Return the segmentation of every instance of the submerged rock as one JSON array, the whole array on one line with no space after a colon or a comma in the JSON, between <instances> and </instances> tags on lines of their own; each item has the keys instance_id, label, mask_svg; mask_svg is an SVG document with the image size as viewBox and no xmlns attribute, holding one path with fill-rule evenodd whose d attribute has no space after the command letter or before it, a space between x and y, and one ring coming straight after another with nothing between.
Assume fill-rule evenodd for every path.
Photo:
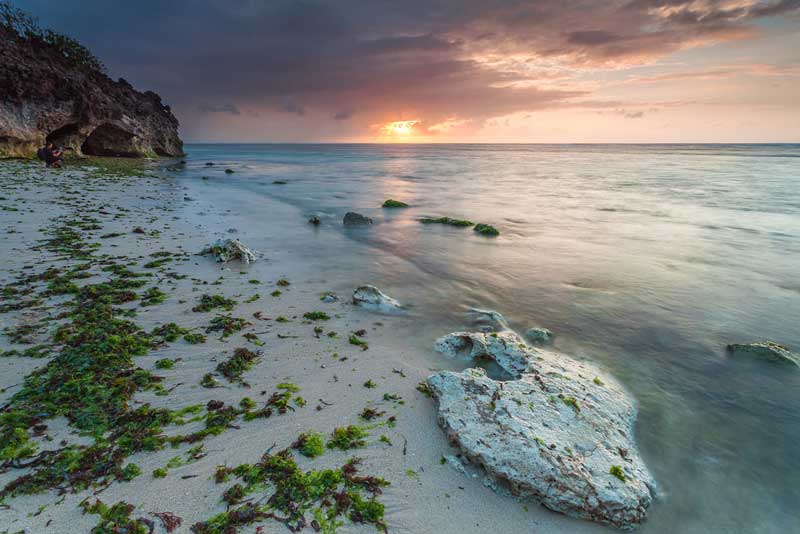
<instances>
[{"instance_id":1,"label":"submerged rock","mask_svg":"<svg viewBox=\"0 0 800 534\"><path fill-rule=\"evenodd\" d=\"M370 285L365 285L357 288L353 294L353 304L369 309L390 313L393 312L401 311L402 307L399 302L380 291L377 287Z\"/></svg>"},{"instance_id":2,"label":"submerged rock","mask_svg":"<svg viewBox=\"0 0 800 534\"><path fill-rule=\"evenodd\" d=\"M234 239L229 239L225 240L219 240L204 249L201 253L203 255L213 255L218 262L227 262L236 259L249 263L256 260L257 257L255 252L245 246L241 241Z\"/></svg>"},{"instance_id":3,"label":"submerged rock","mask_svg":"<svg viewBox=\"0 0 800 534\"><path fill-rule=\"evenodd\" d=\"M534 327L528 329L525 333L525 338L530 342L536 344L547 344L551 342L554 335L551 330L544 328Z\"/></svg>"},{"instance_id":4,"label":"submerged rock","mask_svg":"<svg viewBox=\"0 0 800 534\"><path fill-rule=\"evenodd\" d=\"M353 212L349 212L345 214L343 220L343 224L348 226L353 225L366 225L373 224L373 220L370 218L360 214Z\"/></svg>"},{"instance_id":5,"label":"submerged rock","mask_svg":"<svg viewBox=\"0 0 800 534\"><path fill-rule=\"evenodd\" d=\"M400 201L392 199L387 199L382 205L383 208L405 208L410 206L407 203Z\"/></svg>"},{"instance_id":6,"label":"submerged rock","mask_svg":"<svg viewBox=\"0 0 800 534\"><path fill-rule=\"evenodd\" d=\"M430 376L427 381L438 404L439 420L448 438L472 462L484 468L488 477L517 495L534 497L551 510L624 528L633 528L645 519L655 483L638 453L633 437L636 408L634 402L617 382L590 365L556 353L528 347L514 331L506 330L493 333L459 332L437 339L436 349L453 357L491 359L517 379L509 381L499 381L488 377L483 369L468 369L462 372L443 371Z\"/></svg>"},{"instance_id":7,"label":"submerged rock","mask_svg":"<svg viewBox=\"0 0 800 534\"><path fill-rule=\"evenodd\" d=\"M498 236L500 233L496 228L490 225L482 223L479 223L474 226L474 231L482 235L489 236Z\"/></svg>"},{"instance_id":8,"label":"submerged rock","mask_svg":"<svg viewBox=\"0 0 800 534\"><path fill-rule=\"evenodd\" d=\"M313 216L309 218L308 222L313 225L315 226L319 226L321 223L321 219L317 216Z\"/></svg>"},{"instance_id":9,"label":"submerged rock","mask_svg":"<svg viewBox=\"0 0 800 534\"><path fill-rule=\"evenodd\" d=\"M793 353L785 346L769 341L763 341L744 344L728 344L727 351L733 356L742 356L765 360L778 363L785 363L794 365L800 367L800 355Z\"/></svg>"}]
</instances>

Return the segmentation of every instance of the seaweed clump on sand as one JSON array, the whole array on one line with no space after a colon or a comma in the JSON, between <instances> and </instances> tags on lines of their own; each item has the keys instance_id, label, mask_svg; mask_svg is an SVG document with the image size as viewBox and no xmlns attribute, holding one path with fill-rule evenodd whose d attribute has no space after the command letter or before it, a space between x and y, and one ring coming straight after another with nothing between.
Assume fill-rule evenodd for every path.
<instances>
[{"instance_id":1,"label":"seaweed clump on sand","mask_svg":"<svg viewBox=\"0 0 800 534\"><path fill-rule=\"evenodd\" d=\"M215 478L218 483L223 483L233 476L240 480L223 493L223 499L229 506L229 510L192 526L194 534L236 534L242 527L270 519L281 522L294 533L310 525L316 531L333 532L348 519L355 523L371 524L386 533L387 527L384 519L385 507L377 498L389 483L380 477L359 476L358 469L361 460L353 458L339 468L303 471L298 466L290 450L286 449L274 454L266 453L257 464L243 464L233 468L221 466L217 470ZM256 500L239 505L248 495L264 492L264 488L270 488L272 492Z\"/></svg>"},{"instance_id":2,"label":"seaweed clump on sand","mask_svg":"<svg viewBox=\"0 0 800 534\"><path fill-rule=\"evenodd\" d=\"M226 311L231 311L236 304L236 301L217 294L213 295L205 294L201 296L199 304L192 308L192 311L197 312L207 312L215 309L220 308Z\"/></svg>"},{"instance_id":3,"label":"seaweed clump on sand","mask_svg":"<svg viewBox=\"0 0 800 534\"><path fill-rule=\"evenodd\" d=\"M132 322L119 317L122 311L117 305L137 299L134 289L142 285L142 281L113 274L110 280L81 287L71 303L71 308L63 314L68 320L55 331L53 341L61 345L61 350L45 365L26 376L22 387L6 404L0 413L0 442L14 444L13 449L4 448L2 470L22 466L21 460L31 458L23 465L32 469L26 474L9 482L0 491L0 500L13 495L37 493L52 488L80 490L99 480L126 479L132 474L122 468L125 458L137 451L157 449L163 445L162 427L170 423L173 415L167 409L152 409L147 404L132 410L128 403L137 391L148 390L162 391L161 378L135 366L132 358L145 354L153 346L154 338ZM37 446L30 438L32 430L46 420L63 415L75 429L96 439L90 446L68 445L36 454ZM55 235L70 235L68 240L49 241L46 248L73 258L88 259L83 241L69 230L71 226L68 222L51 232Z\"/></svg>"},{"instance_id":4,"label":"seaweed clump on sand","mask_svg":"<svg viewBox=\"0 0 800 534\"><path fill-rule=\"evenodd\" d=\"M116 503L110 507L97 499L93 504L86 500L80 505L85 513L99 515L100 519L99 523L91 530L91 534L113 534L117 533L136 534L150 534L153 530L153 521L144 518L134 519L130 516L135 508L132 504L121 501Z\"/></svg>"},{"instance_id":5,"label":"seaweed clump on sand","mask_svg":"<svg viewBox=\"0 0 800 534\"><path fill-rule=\"evenodd\" d=\"M331 438L326 445L330 449L351 450L349 449L364 447L366 444L365 438L369 436L368 432L362 427L354 425L350 425L346 427L339 427L335 428L331 435Z\"/></svg>"},{"instance_id":6,"label":"seaweed clump on sand","mask_svg":"<svg viewBox=\"0 0 800 534\"><path fill-rule=\"evenodd\" d=\"M456 219L445 216L444 217L434 218L427 217L420 219L420 222L424 224L440 224L453 226L460 227L470 227L476 224L468 220L460 219Z\"/></svg>"},{"instance_id":7,"label":"seaweed clump on sand","mask_svg":"<svg viewBox=\"0 0 800 534\"><path fill-rule=\"evenodd\" d=\"M260 354L252 351L246 348L237 348L231 357L217 365L216 370L224 376L231 382L244 383L242 377L243 373L251 368L258 360Z\"/></svg>"},{"instance_id":8,"label":"seaweed clump on sand","mask_svg":"<svg viewBox=\"0 0 800 534\"><path fill-rule=\"evenodd\" d=\"M210 324L206 329L206 333L217 332L221 332L221 336L220 339L224 339L252 324L245 320L245 319L233 317L230 315L217 315L212 319Z\"/></svg>"}]
</instances>

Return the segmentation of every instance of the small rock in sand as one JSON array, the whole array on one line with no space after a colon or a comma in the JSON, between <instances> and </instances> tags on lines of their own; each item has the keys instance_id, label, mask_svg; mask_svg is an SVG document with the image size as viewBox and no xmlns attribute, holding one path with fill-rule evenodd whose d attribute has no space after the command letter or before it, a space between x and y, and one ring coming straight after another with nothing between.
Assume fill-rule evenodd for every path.
<instances>
[{"instance_id":1,"label":"small rock in sand","mask_svg":"<svg viewBox=\"0 0 800 534\"><path fill-rule=\"evenodd\" d=\"M257 257L255 252L245 246L240 240L228 239L226 240L218 240L212 245L205 248L201 253L203 255L212 254L218 262L227 262L234 259L238 259L246 263L250 263L251 261L255 261Z\"/></svg>"},{"instance_id":2,"label":"small rock in sand","mask_svg":"<svg viewBox=\"0 0 800 534\"><path fill-rule=\"evenodd\" d=\"M343 220L343 224L347 226L366 225L373 224L373 220L370 218L360 214L353 212L349 212L345 214Z\"/></svg>"},{"instance_id":3,"label":"small rock in sand","mask_svg":"<svg viewBox=\"0 0 800 534\"><path fill-rule=\"evenodd\" d=\"M380 291L377 287L370 285L366 285L358 288L354 291L353 298L353 304L369 309L390 313L403 310L399 302Z\"/></svg>"},{"instance_id":4,"label":"small rock in sand","mask_svg":"<svg viewBox=\"0 0 800 534\"><path fill-rule=\"evenodd\" d=\"M800 367L800 355L793 353L785 346L769 341L762 341L744 344L728 344L727 351L733 356L742 356L766 360L771 362L792 364L796 366Z\"/></svg>"},{"instance_id":5,"label":"small rock in sand","mask_svg":"<svg viewBox=\"0 0 800 534\"><path fill-rule=\"evenodd\" d=\"M339 300L339 298L335 293L329 292L325 292L320 299L323 302L327 303L331 303L335 302Z\"/></svg>"},{"instance_id":6,"label":"small rock in sand","mask_svg":"<svg viewBox=\"0 0 800 534\"><path fill-rule=\"evenodd\" d=\"M553 333L549 329L536 327L528 329L525 333L525 338L530 342L536 344L547 344L551 342L553 337Z\"/></svg>"}]
</instances>

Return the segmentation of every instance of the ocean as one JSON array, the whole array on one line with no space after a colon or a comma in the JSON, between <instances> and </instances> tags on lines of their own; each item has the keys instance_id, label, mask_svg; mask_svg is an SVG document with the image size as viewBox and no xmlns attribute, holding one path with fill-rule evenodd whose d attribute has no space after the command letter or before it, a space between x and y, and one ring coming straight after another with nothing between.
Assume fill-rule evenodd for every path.
<instances>
[{"instance_id":1,"label":"ocean","mask_svg":"<svg viewBox=\"0 0 800 534\"><path fill-rule=\"evenodd\" d=\"M555 332L555 349L596 363L620 379L640 404L636 441L660 488L642 533L800 533L800 370L788 366L730 358L725 344L767 339L800 349L800 145L306 145L188 144L185 167L172 172L190 198L206 199L247 219L247 227L238 229L243 241L267 255L293 255L305 276L326 281L342 295L360 283L372 283L409 306L413 327L402 333L412 349L424 354L431 369L464 365L445 361L431 347L437 337L465 327L464 313L471 305L501 312L517 331L539 325ZM421 216L450 216L493 225L502 233L496 238L482 237L468 228L419 224ZM344 229L340 220L350 210L372 217L374 226ZM409 209L381 209L388 197L409 203ZM266 198L279 201L286 209L265 209ZM182 206L201 227L204 215ZM305 221L314 214L323 222L316 228Z\"/></svg>"}]
</instances>

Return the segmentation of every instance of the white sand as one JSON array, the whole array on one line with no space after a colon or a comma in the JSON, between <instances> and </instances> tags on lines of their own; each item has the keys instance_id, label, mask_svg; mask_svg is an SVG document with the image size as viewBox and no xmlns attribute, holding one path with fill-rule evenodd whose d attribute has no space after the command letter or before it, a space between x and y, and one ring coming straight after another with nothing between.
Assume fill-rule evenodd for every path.
<instances>
[{"instance_id":1,"label":"white sand","mask_svg":"<svg viewBox=\"0 0 800 534\"><path fill-rule=\"evenodd\" d=\"M121 207L130 210L127 218L104 217L102 230L93 233L123 232L124 236L102 240L99 252L140 258L162 249L195 253L234 226L244 244L267 242L267 247L256 246L264 257L248 267L236 262L223 265L195 255L167 267L189 277L178 281L165 279L158 285L170 295L164 304L142 309L135 321L147 330L171 320L184 327L204 328L215 314L190 311L202 293L222 294L240 301L231 314L253 321L253 326L220 342L211 333L207 344L191 345L181 340L136 359L136 364L151 371L159 358L182 358L173 369L153 371L163 376L170 395L138 394L134 402L177 408L216 399L235 405L246 395L262 403L281 381L296 383L307 405L287 414L248 422L204 441L207 457L171 470L165 479L152 478L151 472L187 450L190 445L130 457L144 473L130 482L113 483L97 497L109 504L123 500L138 506L134 515L154 518L157 532L165 532L150 512L171 511L185 520L177 532L189 532L191 525L226 509L220 495L231 483L218 485L212 480L216 466L254 462L274 444L277 451L290 445L300 432L312 429L328 434L336 425L365 424L357 415L368 405L397 416L396 428L372 428L368 447L347 452L330 451L313 461L297 456L302 467L338 466L354 454L364 459L362 473L384 477L392 483L382 497L390 532L437 533L494 532L599 532L605 528L549 512L533 502L523 502L487 488L480 473L470 477L439 461L443 455L455 454L437 425L434 403L414 389L434 368L455 366L432 352L432 339L413 310L406 316L377 315L350 305L351 290L365 282L381 286L381 280L326 281L318 275L312 251L294 250L283 240L272 249L270 235L282 233L281 225L305 225L305 219L277 202L272 222L247 220L247 214L215 205L213 197L184 200L184 189L173 179L138 178L92 182L89 187L75 170L55 171L32 165L0 161L1 205L18 207L20 211L0 211L0 232L4 232L0 260L0 283L12 282L23 265L34 265L39 273L54 259L48 252L28 252L50 219L69 210L52 202L65 187L85 197L88 205L104 205L111 214ZM93 492L60 496L54 492L10 499L0 511L0 532L88 532L97 522L97 516L82 514L77 504ZM240 336L254 331L264 343L262 360L244 375L251 388L234 385L217 376L222 387L209 389L198 386L199 380L237 347L258 348ZM46 361L12 356L0 359L0 402L4 403L18 390L23 377ZM65 437L79 441L63 421L51 421L48 433L59 441ZM365 328L369 351L348 344L349 333ZM283 525L270 520L241 530L253 533L260 524L265 532L289 532ZM0 314L0 327L15 326L29 311ZM318 309L331 315L331 321L303 322L302 314ZM320 294L334 289L342 299L330 305L319 301ZM260 309L265 317L287 316L291 322L257 321L252 314ZM269 296L281 276L291 281L278 298ZM373 532L373 527L347 524L339 532ZM12 469L0 475L2 486L25 472ZM134 226L162 232L156 237L131 234ZM335 338L313 336L316 324L339 335ZM382 400L385 392L401 395L405 404ZM402 301L402 288L381 288ZM193 426L169 429L168 433L187 433ZM393 446L377 441L381 433L389 437ZM0 349L14 348L2 335ZM253 303L242 302L257 292L261 298ZM379 386L371 390L362 385L369 379ZM209 285L198 285L192 278L208 281ZM220 285L210 285L223 275Z\"/></svg>"}]
</instances>

